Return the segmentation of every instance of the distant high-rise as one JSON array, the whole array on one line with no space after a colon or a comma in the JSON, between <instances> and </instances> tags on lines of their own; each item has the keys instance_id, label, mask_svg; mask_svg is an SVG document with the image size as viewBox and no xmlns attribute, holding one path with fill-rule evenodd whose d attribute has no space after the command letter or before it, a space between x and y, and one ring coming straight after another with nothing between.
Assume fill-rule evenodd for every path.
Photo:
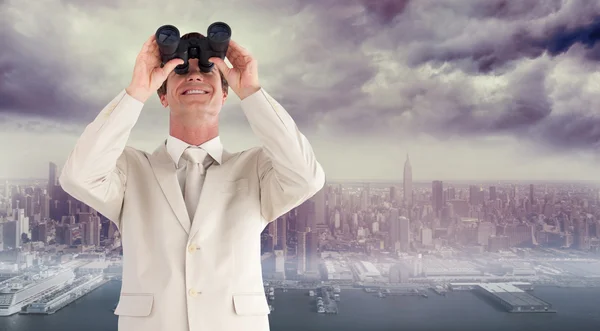
<instances>
[{"instance_id":1,"label":"distant high-rise","mask_svg":"<svg viewBox=\"0 0 600 331\"><path fill-rule=\"evenodd\" d=\"M412 178L412 168L409 160L408 153L407 156L404 167L403 181L404 201L406 202L407 206L412 207L413 205L413 196L412 191L413 193Z\"/></svg>"},{"instance_id":2,"label":"distant high-rise","mask_svg":"<svg viewBox=\"0 0 600 331\"><path fill-rule=\"evenodd\" d=\"M48 188L48 192L50 196L52 199L56 199L55 188L58 184L58 180L57 176L58 176L57 170L57 166L55 163L51 162L49 164L49 169Z\"/></svg>"},{"instance_id":3,"label":"distant high-rise","mask_svg":"<svg viewBox=\"0 0 600 331\"><path fill-rule=\"evenodd\" d=\"M443 198L443 182L441 181L437 181L437 180L432 182L432 206L436 216L439 216L439 214L444 205L445 202Z\"/></svg>"},{"instance_id":4,"label":"distant high-rise","mask_svg":"<svg viewBox=\"0 0 600 331\"><path fill-rule=\"evenodd\" d=\"M401 216L398 218L399 222L399 235L400 247L403 252L407 252L409 250L410 244L410 223L408 218Z\"/></svg>"},{"instance_id":5,"label":"distant high-rise","mask_svg":"<svg viewBox=\"0 0 600 331\"><path fill-rule=\"evenodd\" d=\"M481 188L475 185L470 185L469 188L469 202L472 206L476 206L481 204L484 202L481 198L482 192Z\"/></svg>"},{"instance_id":6,"label":"distant high-rise","mask_svg":"<svg viewBox=\"0 0 600 331\"><path fill-rule=\"evenodd\" d=\"M315 229L317 224L323 226L327 223L326 198L326 194L327 184L322 189L315 194L311 199L314 203L314 215L310 221L312 221L305 225L314 229Z\"/></svg>"},{"instance_id":7,"label":"distant high-rise","mask_svg":"<svg viewBox=\"0 0 600 331\"><path fill-rule=\"evenodd\" d=\"M283 251L283 257L287 257L288 250L287 245L287 228L288 228L287 224L290 217L289 212L276 220L277 231L276 229L277 234L276 243L277 243L276 248Z\"/></svg>"},{"instance_id":8,"label":"distant high-rise","mask_svg":"<svg viewBox=\"0 0 600 331\"><path fill-rule=\"evenodd\" d=\"M318 270L319 259L318 258L318 236L316 232L312 229L307 229L305 236L305 244L306 254L305 252L306 260L306 270L314 272Z\"/></svg>"},{"instance_id":9,"label":"distant high-rise","mask_svg":"<svg viewBox=\"0 0 600 331\"><path fill-rule=\"evenodd\" d=\"M535 204L534 187L534 185L532 184L530 184L530 197L529 197L531 204Z\"/></svg>"},{"instance_id":10,"label":"distant high-rise","mask_svg":"<svg viewBox=\"0 0 600 331\"><path fill-rule=\"evenodd\" d=\"M297 271L299 274L303 274L307 271L306 260L306 255L307 251L306 242L306 229L302 229L301 231L297 232L297 249L296 247L297 253Z\"/></svg>"},{"instance_id":11,"label":"distant high-rise","mask_svg":"<svg viewBox=\"0 0 600 331\"><path fill-rule=\"evenodd\" d=\"M304 202L296 208L296 226L297 231L304 231L306 227L315 228L315 223L316 209L315 211L316 202L311 199ZM316 200L319 201L319 199Z\"/></svg>"},{"instance_id":12,"label":"distant high-rise","mask_svg":"<svg viewBox=\"0 0 600 331\"><path fill-rule=\"evenodd\" d=\"M390 189L390 202L394 202L397 201L397 190L395 186L391 186Z\"/></svg>"},{"instance_id":13,"label":"distant high-rise","mask_svg":"<svg viewBox=\"0 0 600 331\"><path fill-rule=\"evenodd\" d=\"M96 246L100 244L100 217L91 213L80 213L80 222L83 226L82 233L83 239L83 244L87 245Z\"/></svg>"},{"instance_id":14,"label":"distant high-rise","mask_svg":"<svg viewBox=\"0 0 600 331\"><path fill-rule=\"evenodd\" d=\"M390 239L393 248L395 247L396 243L400 241L400 231L399 210L396 208L391 208L389 212L388 221L390 225L390 233L389 231Z\"/></svg>"},{"instance_id":15,"label":"distant high-rise","mask_svg":"<svg viewBox=\"0 0 600 331\"><path fill-rule=\"evenodd\" d=\"M490 186L489 189L489 200L494 201L497 199L497 195L496 188L495 186Z\"/></svg>"}]
</instances>

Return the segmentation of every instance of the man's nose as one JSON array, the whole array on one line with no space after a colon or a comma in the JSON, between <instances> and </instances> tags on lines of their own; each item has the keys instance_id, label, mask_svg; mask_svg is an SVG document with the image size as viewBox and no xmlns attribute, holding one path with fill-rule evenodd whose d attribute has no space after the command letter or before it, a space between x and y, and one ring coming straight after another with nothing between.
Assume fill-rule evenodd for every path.
<instances>
[{"instance_id":1,"label":"man's nose","mask_svg":"<svg viewBox=\"0 0 600 331\"><path fill-rule=\"evenodd\" d=\"M198 70L194 70L190 69L187 77L187 81L203 81L204 77L202 73Z\"/></svg>"}]
</instances>

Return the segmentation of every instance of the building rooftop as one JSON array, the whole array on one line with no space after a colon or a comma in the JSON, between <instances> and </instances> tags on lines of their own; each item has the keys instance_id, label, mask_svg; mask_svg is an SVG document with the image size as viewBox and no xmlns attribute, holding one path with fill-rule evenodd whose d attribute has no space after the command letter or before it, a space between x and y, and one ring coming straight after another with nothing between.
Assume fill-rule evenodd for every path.
<instances>
[{"instance_id":1,"label":"building rooftop","mask_svg":"<svg viewBox=\"0 0 600 331\"><path fill-rule=\"evenodd\" d=\"M551 305L529 294L523 290L511 284L507 283L482 283L478 284L481 288L489 292L495 296L503 300L513 306L528 306L526 307L535 306L549 306Z\"/></svg>"}]
</instances>

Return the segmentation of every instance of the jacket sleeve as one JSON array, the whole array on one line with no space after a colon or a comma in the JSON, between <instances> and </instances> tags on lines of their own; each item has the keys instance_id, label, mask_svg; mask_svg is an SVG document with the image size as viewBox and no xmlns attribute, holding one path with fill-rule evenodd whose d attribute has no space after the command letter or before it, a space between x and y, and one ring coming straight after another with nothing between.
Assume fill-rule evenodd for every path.
<instances>
[{"instance_id":1,"label":"jacket sleeve","mask_svg":"<svg viewBox=\"0 0 600 331\"><path fill-rule=\"evenodd\" d=\"M87 125L67 159L59 177L59 182L63 190L75 198L91 207L115 223L120 231L121 229L120 217L127 180L127 157L125 149L130 133L140 115L143 103L128 95L123 89L97 116L91 124Z\"/></svg>"},{"instance_id":2,"label":"jacket sleeve","mask_svg":"<svg viewBox=\"0 0 600 331\"><path fill-rule=\"evenodd\" d=\"M270 96L265 90L262 89L240 101L241 105L252 129L262 143L258 158L258 173L260 184L261 213L267 224L315 195L325 185L325 175L321 165L317 161L311 146L306 138L298 129L294 121L281 105Z\"/></svg>"}]
</instances>

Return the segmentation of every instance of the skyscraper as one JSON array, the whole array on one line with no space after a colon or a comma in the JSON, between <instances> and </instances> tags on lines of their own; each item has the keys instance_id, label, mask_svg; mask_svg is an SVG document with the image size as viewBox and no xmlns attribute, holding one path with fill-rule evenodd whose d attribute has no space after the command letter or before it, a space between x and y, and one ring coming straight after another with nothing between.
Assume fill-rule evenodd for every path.
<instances>
[{"instance_id":1,"label":"skyscraper","mask_svg":"<svg viewBox=\"0 0 600 331\"><path fill-rule=\"evenodd\" d=\"M399 235L399 210L396 208L391 208L389 212L388 221L390 225L390 237L392 245L393 245L400 240Z\"/></svg>"},{"instance_id":2,"label":"skyscraper","mask_svg":"<svg viewBox=\"0 0 600 331\"><path fill-rule=\"evenodd\" d=\"M400 247L403 252L407 252L409 250L410 244L410 223L408 218L401 216L398 218L399 222L399 235Z\"/></svg>"},{"instance_id":3,"label":"skyscraper","mask_svg":"<svg viewBox=\"0 0 600 331\"><path fill-rule=\"evenodd\" d=\"M277 231L277 249L283 251L283 257L287 257L288 248L287 247L287 228L288 228L287 224L290 217L289 213L277 218L276 224L277 228L276 233Z\"/></svg>"},{"instance_id":4,"label":"skyscraper","mask_svg":"<svg viewBox=\"0 0 600 331\"><path fill-rule=\"evenodd\" d=\"M497 195L496 188L495 186L490 186L489 191L489 200L494 201L497 199Z\"/></svg>"},{"instance_id":5,"label":"skyscraper","mask_svg":"<svg viewBox=\"0 0 600 331\"><path fill-rule=\"evenodd\" d=\"M407 153L407 156L404 167L403 181L404 201L405 201L407 206L412 207L413 205L413 198L412 191L413 193L412 180L412 168L410 164L409 158Z\"/></svg>"},{"instance_id":6,"label":"skyscraper","mask_svg":"<svg viewBox=\"0 0 600 331\"><path fill-rule=\"evenodd\" d=\"M301 229L301 231L297 232L297 270L298 274L303 274L307 271L306 260L306 255L307 251L306 242L306 229Z\"/></svg>"},{"instance_id":7,"label":"skyscraper","mask_svg":"<svg viewBox=\"0 0 600 331\"><path fill-rule=\"evenodd\" d=\"M441 181L436 181L438 180L432 182L432 205L435 215L439 217L441 210L444 205L445 202L443 198L443 182Z\"/></svg>"},{"instance_id":8,"label":"skyscraper","mask_svg":"<svg viewBox=\"0 0 600 331\"><path fill-rule=\"evenodd\" d=\"M58 182L57 176L58 176L57 166L55 163L51 162L49 164L48 191L48 193L52 199L57 199L56 193L55 193Z\"/></svg>"},{"instance_id":9,"label":"skyscraper","mask_svg":"<svg viewBox=\"0 0 600 331\"><path fill-rule=\"evenodd\" d=\"M534 186L533 184L532 184L530 184L530 196L529 198L532 205L535 204Z\"/></svg>"},{"instance_id":10,"label":"skyscraper","mask_svg":"<svg viewBox=\"0 0 600 331\"><path fill-rule=\"evenodd\" d=\"M306 226L310 227L315 230L317 224L323 227L325 227L327 223L326 198L326 192L327 186L325 185L321 190L314 195L311 199L314 203L314 214L313 219L309 220L312 222L306 224Z\"/></svg>"},{"instance_id":11,"label":"skyscraper","mask_svg":"<svg viewBox=\"0 0 600 331\"><path fill-rule=\"evenodd\" d=\"M469 193L470 191L469 198L469 202L472 206L476 206L481 204L484 202L481 198L481 188L475 185L470 185L469 188Z\"/></svg>"}]
</instances>

